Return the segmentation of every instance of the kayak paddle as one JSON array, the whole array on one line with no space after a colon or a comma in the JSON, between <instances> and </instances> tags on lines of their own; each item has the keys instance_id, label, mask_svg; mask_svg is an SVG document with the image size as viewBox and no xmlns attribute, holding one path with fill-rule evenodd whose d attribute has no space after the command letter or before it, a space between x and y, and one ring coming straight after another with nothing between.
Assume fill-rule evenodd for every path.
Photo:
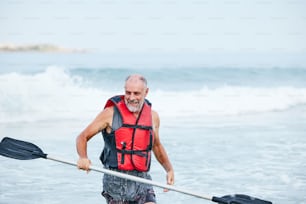
<instances>
[{"instance_id":1,"label":"kayak paddle","mask_svg":"<svg viewBox=\"0 0 306 204\"><path fill-rule=\"evenodd\" d=\"M91 166L90 169L91 170L102 173L107 174L126 179L155 186L158 187L175 191L181 193L212 201L221 204L272 204L272 202L260 199L246 195L242 194L227 195L222 197L210 196L199 194L186 190L175 187L170 185L157 183L151 180L146 179L114 171L102 168ZM1 140L0 146L0 155L7 157L16 159L21 160L29 160L38 158L42 158L51 160L74 166L78 166L73 162L69 161L65 161L65 160L52 157L45 153L36 145L29 142L14 139L12 138L6 137Z\"/></svg>"}]
</instances>

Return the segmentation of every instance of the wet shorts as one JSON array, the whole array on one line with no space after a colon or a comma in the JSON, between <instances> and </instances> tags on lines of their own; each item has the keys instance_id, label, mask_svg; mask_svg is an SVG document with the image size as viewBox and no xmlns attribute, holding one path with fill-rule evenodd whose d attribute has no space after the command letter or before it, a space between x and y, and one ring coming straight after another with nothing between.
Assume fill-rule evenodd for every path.
<instances>
[{"instance_id":1,"label":"wet shorts","mask_svg":"<svg viewBox=\"0 0 306 204\"><path fill-rule=\"evenodd\" d=\"M108 204L143 204L147 202L152 202L156 203L155 194L152 186L150 185L137 182L105 174L103 178L103 190L102 194L105 198ZM125 173L143 178L150 179L151 181L151 176L145 172L129 171Z\"/></svg>"}]
</instances>

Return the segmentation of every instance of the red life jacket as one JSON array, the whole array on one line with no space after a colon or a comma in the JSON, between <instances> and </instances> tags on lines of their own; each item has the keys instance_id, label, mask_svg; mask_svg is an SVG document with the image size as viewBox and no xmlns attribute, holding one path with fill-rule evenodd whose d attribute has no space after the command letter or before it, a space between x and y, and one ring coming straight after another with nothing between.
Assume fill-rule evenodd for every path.
<instances>
[{"instance_id":1,"label":"red life jacket","mask_svg":"<svg viewBox=\"0 0 306 204\"><path fill-rule=\"evenodd\" d=\"M126 171L135 170L144 172L149 171L151 160L151 153L153 142L152 120L151 105L146 99L138 118L135 117L132 112L129 111L125 104L124 100L124 96L115 96L107 101L105 108L113 106L118 109L117 113L119 113L122 119L122 124L120 127L113 131L113 134L105 136L105 131L103 134L105 143L109 143L110 144L105 144L105 148L109 147L110 151L108 156L114 159L118 161L111 161L108 163L112 163L111 167ZM108 158L101 158L102 162L109 160ZM114 140L108 138L104 138L113 136ZM107 162L103 162L107 166ZM114 162L118 166L114 166ZM114 112L115 115L115 109Z\"/></svg>"}]
</instances>

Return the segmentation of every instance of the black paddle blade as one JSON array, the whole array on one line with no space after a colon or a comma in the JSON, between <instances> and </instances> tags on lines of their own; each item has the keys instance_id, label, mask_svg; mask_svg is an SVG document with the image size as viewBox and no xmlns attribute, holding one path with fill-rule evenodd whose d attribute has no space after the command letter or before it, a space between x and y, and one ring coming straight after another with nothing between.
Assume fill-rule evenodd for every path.
<instances>
[{"instance_id":1,"label":"black paddle blade","mask_svg":"<svg viewBox=\"0 0 306 204\"><path fill-rule=\"evenodd\" d=\"M234 195L227 195L220 198L218 197L213 197L212 201L217 202L220 204L272 204L272 202L263 200L246 195L240 194L236 194Z\"/></svg>"},{"instance_id":2,"label":"black paddle blade","mask_svg":"<svg viewBox=\"0 0 306 204\"><path fill-rule=\"evenodd\" d=\"M39 147L31 143L7 137L6 137L4 138L3 138L0 144L0 155L11 158L22 160L29 160L39 158L46 158L47 156Z\"/></svg>"}]
</instances>

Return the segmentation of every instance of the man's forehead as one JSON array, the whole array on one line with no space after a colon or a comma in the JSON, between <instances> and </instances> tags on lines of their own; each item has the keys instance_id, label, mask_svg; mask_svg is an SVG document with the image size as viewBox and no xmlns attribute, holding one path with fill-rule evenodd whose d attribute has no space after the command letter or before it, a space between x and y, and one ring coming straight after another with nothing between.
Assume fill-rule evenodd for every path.
<instances>
[{"instance_id":1,"label":"man's forehead","mask_svg":"<svg viewBox=\"0 0 306 204\"><path fill-rule=\"evenodd\" d=\"M126 91L135 92L139 92L144 90L145 88L144 84L140 83L136 84L137 83L126 83L125 87L124 87Z\"/></svg>"},{"instance_id":2,"label":"man's forehead","mask_svg":"<svg viewBox=\"0 0 306 204\"><path fill-rule=\"evenodd\" d=\"M128 80L127 82L126 80L125 87L127 89L142 89L146 88L145 83L144 85L143 81L139 80Z\"/></svg>"}]
</instances>

